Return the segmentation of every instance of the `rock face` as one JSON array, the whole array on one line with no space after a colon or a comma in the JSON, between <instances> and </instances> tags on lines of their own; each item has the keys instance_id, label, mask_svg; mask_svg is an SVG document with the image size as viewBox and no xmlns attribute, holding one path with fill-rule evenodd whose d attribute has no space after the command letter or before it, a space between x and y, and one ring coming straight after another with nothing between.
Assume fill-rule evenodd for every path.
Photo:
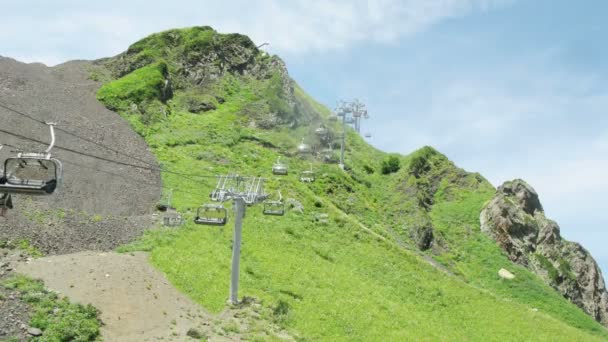
<instances>
[{"instance_id":1,"label":"rock face","mask_svg":"<svg viewBox=\"0 0 608 342\"><path fill-rule=\"evenodd\" d=\"M577 243L567 241L561 238L560 229L556 222L546 218L537 194L533 188L521 179L504 183L499 187L495 196L483 210L480 217L482 231L492 237L507 254L511 260L528 268L540 276L551 286L603 325L608 327L608 293L599 267L588 251Z\"/></svg>"}]
</instances>

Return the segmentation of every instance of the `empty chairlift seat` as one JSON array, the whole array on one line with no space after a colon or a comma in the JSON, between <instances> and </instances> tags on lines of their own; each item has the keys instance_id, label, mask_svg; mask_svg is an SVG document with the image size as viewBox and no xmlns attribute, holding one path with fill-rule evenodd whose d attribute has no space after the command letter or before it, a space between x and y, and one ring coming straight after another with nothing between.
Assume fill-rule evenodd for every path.
<instances>
[{"instance_id":1,"label":"empty chairlift seat","mask_svg":"<svg viewBox=\"0 0 608 342\"><path fill-rule=\"evenodd\" d=\"M320 137L321 138L323 138L327 136L329 132L327 128L324 126L322 125L316 129L315 130L316 135Z\"/></svg>"},{"instance_id":2,"label":"empty chairlift seat","mask_svg":"<svg viewBox=\"0 0 608 342\"><path fill-rule=\"evenodd\" d=\"M276 175L287 175L288 173L288 168L286 164L282 163L281 164L280 157L276 160L278 161L273 165L272 169L272 173Z\"/></svg>"},{"instance_id":3,"label":"empty chairlift seat","mask_svg":"<svg viewBox=\"0 0 608 342\"><path fill-rule=\"evenodd\" d=\"M7 158L4 163L4 169L0 177L0 193L9 194L44 195L49 195L54 193L61 182L63 169L60 161L51 157L51 151L55 142L54 123L47 123L49 127L51 136L51 142L48 148L44 152L24 153L18 153L16 157Z\"/></svg>"},{"instance_id":4,"label":"empty chairlift seat","mask_svg":"<svg viewBox=\"0 0 608 342\"><path fill-rule=\"evenodd\" d=\"M285 213L285 207L283 202L279 201L265 201L264 203L263 214L266 215L283 216Z\"/></svg>"},{"instance_id":5,"label":"empty chairlift seat","mask_svg":"<svg viewBox=\"0 0 608 342\"><path fill-rule=\"evenodd\" d=\"M163 225L166 226L170 227L177 226L181 226L184 222L184 220L182 216L176 209L172 208L168 208L167 212L164 214L163 219Z\"/></svg>"},{"instance_id":6,"label":"empty chairlift seat","mask_svg":"<svg viewBox=\"0 0 608 342\"><path fill-rule=\"evenodd\" d=\"M263 214L266 215L283 216L285 213L285 206L282 200L282 196L279 190L279 199L277 200L267 200L263 202Z\"/></svg>"},{"instance_id":7,"label":"empty chairlift seat","mask_svg":"<svg viewBox=\"0 0 608 342\"><path fill-rule=\"evenodd\" d=\"M303 182L307 183L311 183L315 181L315 173L312 168L312 164L310 170L305 170L300 173L300 181Z\"/></svg>"},{"instance_id":8,"label":"empty chairlift seat","mask_svg":"<svg viewBox=\"0 0 608 342\"><path fill-rule=\"evenodd\" d=\"M301 142L298 146L298 153L301 154L306 154L311 153L311 149L310 145L306 144L304 141L304 139L303 138Z\"/></svg>"},{"instance_id":9,"label":"empty chairlift seat","mask_svg":"<svg viewBox=\"0 0 608 342\"><path fill-rule=\"evenodd\" d=\"M196 224L207 225L213 225L222 226L227 223L227 212L226 208L222 205L218 204L206 204L197 209L197 214L194 221Z\"/></svg>"},{"instance_id":10,"label":"empty chairlift seat","mask_svg":"<svg viewBox=\"0 0 608 342\"><path fill-rule=\"evenodd\" d=\"M49 195L54 193L60 183L62 174L62 163L46 154L31 153L29 154L20 154L16 157L6 158L4 165L4 171L0 177L0 193L12 193L32 195Z\"/></svg>"}]
</instances>

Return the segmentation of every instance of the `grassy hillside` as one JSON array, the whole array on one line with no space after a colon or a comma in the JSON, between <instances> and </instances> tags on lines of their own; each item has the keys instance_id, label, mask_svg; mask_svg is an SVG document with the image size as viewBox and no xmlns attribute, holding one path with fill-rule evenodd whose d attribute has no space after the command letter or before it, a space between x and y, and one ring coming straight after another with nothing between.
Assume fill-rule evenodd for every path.
<instances>
[{"instance_id":1,"label":"grassy hillside","mask_svg":"<svg viewBox=\"0 0 608 342\"><path fill-rule=\"evenodd\" d=\"M587 341L608 339L606 330L547 286L533 274L511 263L493 242L479 233L479 212L495 191L481 175L466 173L429 146L406 156L388 155L369 146L353 131L348 132L347 172L334 165L296 156L296 146L302 139L317 144L314 130L322 122L337 135L339 127L327 120L329 111L308 97L297 85L291 94L286 88L286 76L272 62L274 58L256 50L243 36L221 35L207 29L191 29L154 35L133 45L126 54L106 63L117 78L100 88L97 99L121 113L145 139L163 167L181 173L214 175L232 173L267 177L266 189L273 197L279 189L287 202L303 204L302 212L291 206L284 217L262 216L260 205L248 207L244 227L241 272L241 295L260 299L267 310L261 318L261 328L250 333L250 338L264 338L263 320L274 320L301 340L540 340ZM225 307L228 293L232 230L231 222L224 228L193 225L194 209L207 202L216 179L189 177L163 173L164 189L174 189L174 205L187 216L187 223L179 229L155 229L122 251L143 250L151 252L151 261L177 287L210 311L219 312ZM241 44L251 51L249 70L267 69L263 73L247 72L224 66L216 78L199 83L185 65L194 57L204 59L231 44ZM290 166L289 176L272 176L272 163L280 156ZM300 183L298 174L312 165L318 176L314 183ZM518 276L512 281L501 280L496 273L503 266ZM164 89L161 74L174 84L170 96Z\"/></svg>"}]
</instances>

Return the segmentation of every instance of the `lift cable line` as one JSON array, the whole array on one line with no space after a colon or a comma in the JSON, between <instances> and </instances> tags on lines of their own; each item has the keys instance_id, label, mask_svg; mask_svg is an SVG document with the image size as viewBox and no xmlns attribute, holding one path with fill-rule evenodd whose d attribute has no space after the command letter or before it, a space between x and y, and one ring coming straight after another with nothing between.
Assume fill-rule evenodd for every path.
<instances>
[{"instance_id":1,"label":"lift cable line","mask_svg":"<svg viewBox=\"0 0 608 342\"><path fill-rule=\"evenodd\" d=\"M160 185L144 181L139 180L132 177L109 171L104 170L91 166L78 163L72 161L68 161L64 160L62 163L80 167L103 173L132 182L152 187L156 187ZM8 147L16 149L10 152L15 152L23 149L22 148L9 144L0 144L0 151L4 147ZM178 192L187 194L195 196L200 196L200 193L195 193L180 189L172 189L173 192ZM193 182L199 183L210 184L205 181L182 176L183 179L189 180ZM0 170L2 170L1 165Z\"/></svg>"},{"instance_id":2,"label":"lift cable line","mask_svg":"<svg viewBox=\"0 0 608 342\"><path fill-rule=\"evenodd\" d=\"M155 165L138 157L133 156L113 148L103 144L97 142L93 140L79 135L72 132L59 127L56 127L55 129L66 134L71 136L88 142L103 148L110 151L118 154L154 167ZM45 125L47 124L44 121L37 119L30 115L23 112L10 107L4 103L0 101L0 107L6 110L22 116L36 122Z\"/></svg>"},{"instance_id":3,"label":"lift cable line","mask_svg":"<svg viewBox=\"0 0 608 342\"><path fill-rule=\"evenodd\" d=\"M172 171L156 167L151 167L134 164L115 160L91 154L79 151L69 148L61 146L55 145L54 148L61 150L103 161L119 165L131 167L146 170L164 173L168 173L182 176L187 177L212 178L217 178L217 175L209 175L189 174ZM11 132L0 128L0 132L5 133L18 138L29 141L34 142L45 145L47 145L47 143L37 139L27 137L23 135Z\"/></svg>"}]
</instances>

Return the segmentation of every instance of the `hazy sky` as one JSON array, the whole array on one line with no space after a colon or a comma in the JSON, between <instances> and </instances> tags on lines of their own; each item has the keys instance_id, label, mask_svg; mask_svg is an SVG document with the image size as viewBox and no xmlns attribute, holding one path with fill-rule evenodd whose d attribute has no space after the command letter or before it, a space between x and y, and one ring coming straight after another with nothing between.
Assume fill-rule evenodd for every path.
<instances>
[{"instance_id":1,"label":"hazy sky","mask_svg":"<svg viewBox=\"0 0 608 342\"><path fill-rule=\"evenodd\" d=\"M608 218L603 211L608 209L604 196L608 191L608 73L608 1L524 0L403 0L333 1L309 0L287 1L269 0L255 1L115 1L87 2L74 0L30 1L0 1L0 55L52 65L71 59L91 59L114 55L126 49L134 41L150 33L175 27L210 25L222 32L240 32L250 35L256 43L270 42L268 50L284 58L293 76L312 96L333 107L337 99L360 98L367 102L372 118L363 126L373 134L372 143L383 150L407 153L423 145L432 145L467 170L480 172L496 185L513 178L524 178L538 191L548 216L558 221L566 238L583 243L608 273Z\"/></svg>"}]
</instances>

